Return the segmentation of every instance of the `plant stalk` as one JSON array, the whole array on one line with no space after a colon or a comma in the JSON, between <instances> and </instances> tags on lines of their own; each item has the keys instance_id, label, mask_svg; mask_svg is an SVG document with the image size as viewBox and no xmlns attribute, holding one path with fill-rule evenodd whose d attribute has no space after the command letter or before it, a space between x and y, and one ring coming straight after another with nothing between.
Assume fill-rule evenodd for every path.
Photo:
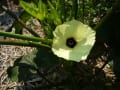
<instances>
[{"instance_id":1,"label":"plant stalk","mask_svg":"<svg viewBox=\"0 0 120 90\"><path fill-rule=\"evenodd\" d=\"M74 19L77 19L78 9L78 0L73 0L72 4L73 2L72 9L73 9L72 12Z\"/></svg>"},{"instance_id":2,"label":"plant stalk","mask_svg":"<svg viewBox=\"0 0 120 90\"><path fill-rule=\"evenodd\" d=\"M30 41L41 42L47 44L51 44L52 42L52 40L51 39L39 38L41 37L28 36L17 34L15 34L7 32L0 31L0 36L4 36L18 39L26 40Z\"/></svg>"},{"instance_id":3,"label":"plant stalk","mask_svg":"<svg viewBox=\"0 0 120 90\"><path fill-rule=\"evenodd\" d=\"M23 46L35 47L39 47L43 46L44 47L51 48L49 45L43 44L39 42L34 42L26 41L22 41L8 40L0 40L0 44L3 45L10 45Z\"/></svg>"},{"instance_id":4,"label":"plant stalk","mask_svg":"<svg viewBox=\"0 0 120 90\"><path fill-rule=\"evenodd\" d=\"M59 0L60 6L61 10L60 8L61 12L60 10L60 15L62 20L62 24L65 20L66 22L66 13L65 4L65 0Z\"/></svg>"}]
</instances>

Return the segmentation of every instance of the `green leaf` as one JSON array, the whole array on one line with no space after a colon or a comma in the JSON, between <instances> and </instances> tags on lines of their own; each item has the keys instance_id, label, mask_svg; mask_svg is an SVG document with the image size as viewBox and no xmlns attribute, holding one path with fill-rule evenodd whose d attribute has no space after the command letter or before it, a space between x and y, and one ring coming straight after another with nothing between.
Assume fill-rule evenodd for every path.
<instances>
[{"instance_id":1,"label":"green leaf","mask_svg":"<svg viewBox=\"0 0 120 90\"><path fill-rule=\"evenodd\" d=\"M113 60L109 61L111 62L108 62L109 65L111 70L113 71Z\"/></svg>"},{"instance_id":2,"label":"green leaf","mask_svg":"<svg viewBox=\"0 0 120 90\"><path fill-rule=\"evenodd\" d=\"M13 26L15 29L15 33L18 34L22 34L22 30L23 26L20 25L22 24L19 24L16 20L13 25Z\"/></svg>"},{"instance_id":3,"label":"green leaf","mask_svg":"<svg viewBox=\"0 0 120 90\"><path fill-rule=\"evenodd\" d=\"M46 6L42 1L43 0L39 0L38 7L38 11L40 12L37 12L41 14L41 17L45 18L46 16L47 11ZM41 20L41 19L40 18L40 20Z\"/></svg>"},{"instance_id":4,"label":"green leaf","mask_svg":"<svg viewBox=\"0 0 120 90\"><path fill-rule=\"evenodd\" d=\"M14 81L18 82L19 69L19 66L16 66L14 67L7 68L9 69L7 71L9 72L7 72L11 80Z\"/></svg>"},{"instance_id":5,"label":"green leaf","mask_svg":"<svg viewBox=\"0 0 120 90\"><path fill-rule=\"evenodd\" d=\"M60 18L60 16L57 9L56 9L50 1L48 1L48 4L50 8L50 13L48 14L48 18L52 20L53 22L54 20L54 24L57 25L61 24L62 22Z\"/></svg>"},{"instance_id":6,"label":"green leaf","mask_svg":"<svg viewBox=\"0 0 120 90\"><path fill-rule=\"evenodd\" d=\"M14 66L9 68L8 68L7 72L8 70L8 75L11 80L16 81L26 81L34 78L35 75L37 75L37 69L39 69L40 71L40 69L44 70L49 68L59 63L59 60L57 60L58 58L54 55L53 54L50 49L41 47L41 48L33 50L33 52L27 55L23 56L15 61Z\"/></svg>"},{"instance_id":7,"label":"green leaf","mask_svg":"<svg viewBox=\"0 0 120 90\"><path fill-rule=\"evenodd\" d=\"M35 74L36 70L34 62L31 61L34 59L34 55L30 55L32 54L21 57L15 61L14 66L13 67L9 67L7 71L9 78L13 81L17 81L15 82L22 81L26 81L32 79L32 78L36 73Z\"/></svg>"},{"instance_id":8,"label":"green leaf","mask_svg":"<svg viewBox=\"0 0 120 90\"><path fill-rule=\"evenodd\" d=\"M35 62L38 68L45 68L43 69L51 67L60 62L59 61L58 59L60 59L52 53L51 49L42 47L43 48L39 48L37 54L36 53L37 57L35 58Z\"/></svg>"},{"instance_id":9,"label":"green leaf","mask_svg":"<svg viewBox=\"0 0 120 90\"><path fill-rule=\"evenodd\" d=\"M28 12L31 15L37 18L37 19L42 20L46 17L46 7L45 4L41 0L39 0L38 5L35 4L35 3L32 2L31 3L28 3L21 0L20 0L20 4L25 11ZM38 6L38 7L37 7Z\"/></svg>"},{"instance_id":10,"label":"green leaf","mask_svg":"<svg viewBox=\"0 0 120 90\"><path fill-rule=\"evenodd\" d=\"M56 26L52 23L53 24L46 22L45 21L44 32L47 36L47 38L51 38L52 40L53 36L53 31L55 27ZM42 23L41 22L41 24L42 24Z\"/></svg>"},{"instance_id":11,"label":"green leaf","mask_svg":"<svg viewBox=\"0 0 120 90\"><path fill-rule=\"evenodd\" d=\"M22 57L20 61L20 63L23 63L34 66L35 67L36 67L36 63L35 65L34 60L37 56L36 57L37 51L38 50L33 50L32 53L29 54Z\"/></svg>"}]
</instances>

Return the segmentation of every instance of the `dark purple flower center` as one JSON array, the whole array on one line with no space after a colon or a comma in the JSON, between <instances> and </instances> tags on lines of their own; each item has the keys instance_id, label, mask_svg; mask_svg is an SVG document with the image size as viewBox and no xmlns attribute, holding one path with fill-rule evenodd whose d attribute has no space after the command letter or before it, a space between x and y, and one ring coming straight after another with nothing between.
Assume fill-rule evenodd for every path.
<instances>
[{"instance_id":1,"label":"dark purple flower center","mask_svg":"<svg viewBox=\"0 0 120 90\"><path fill-rule=\"evenodd\" d=\"M71 48L74 48L75 47L77 43L75 39L72 37L68 38L66 41L66 45Z\"/></svg>"}]
</instances>

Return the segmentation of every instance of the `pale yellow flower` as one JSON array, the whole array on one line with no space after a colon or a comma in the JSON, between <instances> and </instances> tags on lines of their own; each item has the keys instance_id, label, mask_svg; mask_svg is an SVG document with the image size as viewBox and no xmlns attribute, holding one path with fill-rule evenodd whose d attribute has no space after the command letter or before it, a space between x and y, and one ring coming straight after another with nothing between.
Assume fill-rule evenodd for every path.
<instances>
[{"instance_id":1,"label":"pale yellow flower","mask_svg":"<svg viewBox=\"0 0 120 90\"><path fill-rule=\"evenodd\" d=\"M64 58L64 59L78 62L81 60L85 60L89 54L95 42L95 31L90 28L89 26L84 24L79 21L75 20L71 20L71 21L66 22L61 25L57 26L54 32L53 33L54 37L53 40L52 49L53 53L59 57Z\"/></svg>"}]
</instances>

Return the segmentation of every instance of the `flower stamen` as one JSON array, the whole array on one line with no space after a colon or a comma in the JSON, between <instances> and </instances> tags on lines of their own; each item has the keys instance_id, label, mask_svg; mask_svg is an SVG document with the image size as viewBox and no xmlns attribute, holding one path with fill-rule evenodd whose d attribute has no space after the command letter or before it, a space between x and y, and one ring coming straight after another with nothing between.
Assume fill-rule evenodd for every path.
<instances>
[{"instance_id":1,"label":"flower stamen","mask_svg":"<svg viewBox=\"0 0 120 90\"><path fill-rule=\"evenodd\" d=\"M66 45L70 48L74 48L75 47L77 43L75 39L72 37L68 38L66 41Z\"/></svg>"}]
</instances>

